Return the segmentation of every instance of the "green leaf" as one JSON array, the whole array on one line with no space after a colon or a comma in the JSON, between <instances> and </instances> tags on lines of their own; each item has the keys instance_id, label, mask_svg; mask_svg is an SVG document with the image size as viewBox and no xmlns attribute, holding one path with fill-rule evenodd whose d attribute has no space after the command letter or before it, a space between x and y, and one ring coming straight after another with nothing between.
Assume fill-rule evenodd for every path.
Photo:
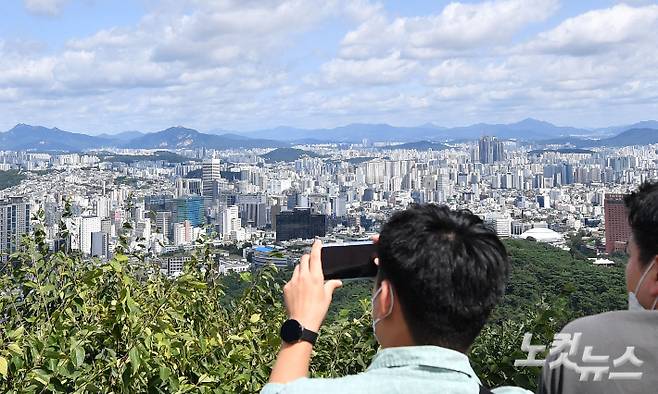
<instances>
[{"instance_id":1,"label":"green leaf","mask_svg":"<svg viewBox=\"0 0 658 394\"><path fill-rule=\"evenodd\" d=\"M159 376L162 381L167 381L168 379L171 375L170 369L164 366L160 366L159 371Z\"/></svg>"},{"instance_id":2,"label":"green leaf","mask_svg":"<svg viewBox=\"0 0 658 394\"><path fill-rule=\"evenodd\" d=\"M9 333L8 335L10 339L14 340L18 339L22 337L24 333L24 328L25 327L21 326L19 328Z\"/></svg>"},{"instance_id":3,"label":"green leaf","mask_svg":"<svg viewBox=\"0 0 658 394\"><path fill-rule=\"evenodd\" d=\"M240 273L240 279L243 281L248 282L252 280L252 276L250 272L244 272Z\"/></svg>"},{"instance_id":4,"label":"green leaf","mask_svg":"<svg viewBox=\"0 0 658 394\"><path fill-rule=\"evenodd\" d=\"M207 374L202 374L204 375L201 375L198 381L198 384L210 383L214 383L217 382L217 379L213 377L208 376Z\"/></svg>"},{"instance_id":5,"label":"green leaf","mask_svg":"<svg viewBox=\"0 0 658 394\"><path fill-rule=\"evenodd\" d=\"M36 380L45 386L47 386L50 380L51 376L48 372L42 369L36 369L33 371L34 375L34 379Z\"/></svg>"},{"instance_id":6,"label":"green leaf","mask_svg":"<svg viewBox=\"0 0 658 394\"><path fill-rule=\"evenodd\" d=\"M0 357L0 375L4 376L2 377L7 377L8 373L8 364L7 359L1 356Z\"/></svg>"},{"instance_id":7,"label":"green leaf","mask_svg":"<svg viewBox=\"0 0 658 394\"><path fill-rule=\"evenodd\" d=\"M256 313L251 315L250 320L251 323L258 323L256 322L260 321L260 314L259 314Z\"/></svg>"},{"instance_id":8,"label":"green leaf","mask_svg":"<svg viewBox=\"0 0 658 394\"><path fill-rule=\"evenodd\" d=\"M114 259L109 261L110 266L112 267L114 271L119 272L123 271L122 270L122 268L120 264L117 260Z\"/></svg>"},{"instance_id":9,"label":"green leaf","mask_svg":"<svg viewBox=\"0 0 658 394\"><path fill-rule=\"evenodd\" d=\"M137 372L139 368L141 363L141 359L139 351L137 347L133 347L129 352L129 357L132 368L133 374Z\"/></svg>"},{"instance_id":10,"label":"green leaf","mask_svg":"<svg viewBox=\"0 0 658 394\"><path fill-rule=\"evenodd\" d=\"M85 355L85 351L83 347L79 346L75 348L75 364L78 368L80 366L84 363Z\"/></svg>"},{"instance_id":11,"label":"green leaf","mask_svg":"<svg viewBox=\"0 0 658 394\"><path fill-rule=\"evenodd\" d=\"M12 343L8 345L8 350L14 354L19 355L23 355L23 352L21 348L18 344L14 343Z\"/></svg>"}]
</instances>

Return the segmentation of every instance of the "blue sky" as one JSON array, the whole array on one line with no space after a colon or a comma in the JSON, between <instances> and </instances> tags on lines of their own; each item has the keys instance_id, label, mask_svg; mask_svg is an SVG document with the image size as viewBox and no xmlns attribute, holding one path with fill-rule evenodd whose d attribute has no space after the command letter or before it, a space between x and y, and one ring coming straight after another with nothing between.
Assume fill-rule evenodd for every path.
<instances>
[{"instance_id":1,"label":"blue sky","mask_svg":"<svg viewBox=\"0 0 658 394\"><path fill-rule=\"evenodd\" d=\"M354 122L416 125L428 122L448 126L485 122L512 122L531 116L563 125L589 127L630 123L658 117L658 1L487 0L483 1L251 0L6 0L0 4L0 131L20 122L93 133L133 130L154 131L178 124L203 130L250 130L286 125L301 127L331 127Z\"/></svg>"}]
</instances>

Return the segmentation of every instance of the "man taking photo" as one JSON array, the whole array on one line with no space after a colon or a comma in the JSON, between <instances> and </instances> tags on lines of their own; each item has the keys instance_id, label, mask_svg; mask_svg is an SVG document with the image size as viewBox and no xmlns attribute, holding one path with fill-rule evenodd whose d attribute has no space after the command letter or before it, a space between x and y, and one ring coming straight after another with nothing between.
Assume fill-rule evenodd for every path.
<instances>
[{"instance_id":1,"label":"man taking photo","mask_svg":"<svg viewBox=\"0 0 658 394\"><path fill-rule=\"evenodd\" d=\"M331 302L333 292L342 284L336 280L324 281L321 262L321 241L314 242L310 255L304 255L284 289L284 298L289 318L282 329L283 343L270 377L270 382L262 390L263 394L286 393L380 393L488 393L472 369L466 353L483 327L491 311L502 297L510 268L505 248L494 232L484 225L480 218L468 211L453 211L443 205L415 205L394 214L383 227L377 242L379 267L372 296L372 313L374 334L381 348L366 371L360 374L333 379L307 379L313 345ZM525 389L497 388L494 393L529 393Z\"/></svg>"}]
</instances>

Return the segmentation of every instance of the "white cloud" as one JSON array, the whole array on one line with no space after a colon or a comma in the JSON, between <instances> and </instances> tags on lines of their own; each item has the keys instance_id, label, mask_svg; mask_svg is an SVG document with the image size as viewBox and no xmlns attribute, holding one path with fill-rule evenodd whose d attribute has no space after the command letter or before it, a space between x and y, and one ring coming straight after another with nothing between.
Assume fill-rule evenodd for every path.
<instances>
[{"instance_id":1,"label":"white cloud","mask_svg":"<svg viewBox=\"0 0 658 394\"><path fill-rule=\"evenodd\" d=\"M400 51L405 57L422 58L429 58L453 55L457 52L496 45L507 42L514 33L533 22L543 21L556 11L558 6L557 0L496 0L476 4L450 3L439 14L414 17L401 17L389 21L382 12L374 15L344 37L342 44L341 56L351 58L360 58L379 55L383 52Z\"/></svg>"},{"instance_id":2,"label":"white cloud","mask_svg":"<svg viewBox=\"0 0 658 394\"><path fill-rule=\"evenodd\" d=\"M330 62L323 65L322 70L328 83L332 84L352 85L367 84L389 84L401 82L407 78L414 70L416 66L416 62L400 58L400 53L398 52L382 58L372 58L364 60L335 59Z\"/></svg>"},{"instance_id":3,"label":"white cloud","mask_svg":"<svg viewBox=\"0 0 658 394\"><path fill-rule=\"evenodd\" d=\"M60 14L65 5L70 1L68 0L24 0L24 4L27 11L34 14L42 15L55 16Z\"/></svg>"},{"instance_id":4,"label":"white cloud","mask_svg":"<svg viewBox=\"0 0 658 394\"><path fill-rule=\"evenodd\" d=\"M313 0L168 0L160 3L133 26L106 28L88 36L71 38L59 49L45 48L37 43L12 39L0 40L0 118L9 123L34 122L81 130L160 129L176 123L203 129L257 128L285 124L300 126L329 126L350 122L384 122L418 124L430 121L442 124L513 120L533 116L568 124L577 112L576 123L646 113L645 118L658 111L658 28L658 6L618 5L577 15L561 21L547 20L559 6L556 0L500 0L475 3L453 3L428 15L391 18L383 4L366 1L330 0L320 3ZM317 38L333 23L329 36Z\"/></svg>"},{"instance_id":5,"label":"white cloud","mask_svg":"<svg viewBox=\"0 0 658 394\"><path fill-rule=\"evenodd\" d=\"M639 43L647 43L653 46L653 51L658 43L658 5L654 5L642 7L633 7L624 4L605 9L591 11L566 20L554 29L541 34L526 46L527 49L542 52L584 56L619 50L627 46Z\"/></svg>"}]
</instances>

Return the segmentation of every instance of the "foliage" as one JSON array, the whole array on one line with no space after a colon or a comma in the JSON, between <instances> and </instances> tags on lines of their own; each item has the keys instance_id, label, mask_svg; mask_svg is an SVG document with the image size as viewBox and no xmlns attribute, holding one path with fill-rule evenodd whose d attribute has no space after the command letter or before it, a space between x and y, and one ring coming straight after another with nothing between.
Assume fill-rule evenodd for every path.
<instances>
[{"instance_id":1,"label":"foliage","mask_svg":"<svg viewBox=\"0 0 658 394\"><path fill-rule=\"evenodd\" d=\"M153 162L160 161L168 163L178 163L195 162L200 161L199 159L189 158L170 151L157 151L150 155L131 155L109 154L98 155L102 161L113 163L118 162L129 164L131 164L142 161L149 161Z\"/></svg>"},{"instance_id":2,"label":"foliage","mask_svg":"<svg viewBox=\"0 0 658 394\"><path fill-rule=\"evenodd\" d=\"M570 315L569 319L600 313L611 310L617 310L626 308L627 298L625 290L624 265L620 264L610 267L599 267L586 260L572 259L570 253L542 243L532 243L522 240L506 240L505 244L512 264L512 271L503 302L493 313L492 319L497 322L509 319L523 319L526 310L533 308L545 298L556 298L561 295L567 298L566 307Z\"/></svg>"},{"instance_id":3,"label":"foliage","mask_svg":"<svg viewBox=\"0 0 658 394\"><path fill-rule=\"evenodd\" d=\"M202 239L182 275L174 279L166 278L139 253L129 253L127 245L129 226L123 229L116 255L110 262L84 262L78 254L48 251L43 226L36 225L33 237L25 237L22 250L12 255L10 263L0 270L0 392L197 392L208 393L258 392L266 381L279 346L278 329L285 317L280 288L290 273L267 268L260 272L236 274L217 280L210 242ZM506 298L472 348L470 354L473 365L484 383L492 387L512 384L534 389L539 368L514 368L513 361L527 357L519 348L524 332L534 333L533 343L548 344L557 330L571 317L619 306L621 268L603 269L569 257L568 253L537 243L509 241L508 245L514 268ZM372 282L346 282L338 292L315 349L310 374L315 377L335 377L364 371L377 349L370 326L370 298ZM64 226L59 235L66 238Z\"/></svg>"},{"instance_id":4,"label":"foliage","mask_svg":"<svg viewBox=\"0 0 658 394\"><path fill-rule=\"evenodd\" d=\"M534 391L536 390L541 369L537 367L514 367L514 361L527 359L528 354L523 352L520 346L525 333L532 333L532 344L548 345L553 341L553 337L569 319L566 307L566 299L558 298L551 303L541 300L532 310L525 310L524 316L520 319L509 319L497 324L488 324L477 338L470 351L469 356L473 367L483 384L489 387L495 387L505 385L522 387ZM537 360L541 358L547 354L538 354Z\"/></svg>"},{"instance_id":5,"label":"foliage","mask_svg":"<svg viewBox=\"0 0 658 394\"><path fill-rule=\"evenodd\" d=\"M15 186L19 184L26 178L25 174L17 170L10 170L6 171L0 171L0 190Z\"/></svg>"},{"instance_id":6,"label":"foliage","mask_svg":"<svg viewBox=\"0 0 658 394\"><path fill-rule=\"evenodd\" d=\"M125 254L120 248L115 258L106 263L85 263L77 256L48 252L43 227L37 226L34 237L25 239L23 250L11 256L11 260L0 277L0 308L3 312L0 321L0 391L5 392L257 392L267 380L270 367L279 347L278 327L285 317L281 299L281 284L273 267L254 275L242 274L240 280L247 284L243 293L227 305L220 303L224 296L223 286L210 279L209 273L213 268L206 249L200 249L180 277L170 281L141 257ZM314 376L335 376L362 370L375 352L374 343L368 331L369 321L366 304L362 304L359 319L349 319L344 313L323 328L312 369ZM349 354L356 349L360 357L335 357L336 354Z\"/></svg>"}]
</instances>

